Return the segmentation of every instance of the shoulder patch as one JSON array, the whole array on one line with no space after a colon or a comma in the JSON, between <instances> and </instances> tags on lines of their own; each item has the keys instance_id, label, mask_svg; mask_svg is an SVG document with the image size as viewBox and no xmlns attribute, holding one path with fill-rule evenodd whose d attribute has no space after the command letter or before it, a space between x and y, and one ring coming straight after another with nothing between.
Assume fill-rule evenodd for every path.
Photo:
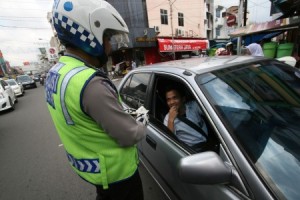
<instances>
[{"instance_id":1,"label":"shoulder patch","mask_svg":"<svg viewBox=\"0 0 300 200\"><path fill-rule=\"evenodd\" d=\"M105 86L115 97L118 97L118 92L116 88L113 83L109 80L107 79L103 79L102 81L101 79L101 84Z\"/></svg>"}]
</instances>

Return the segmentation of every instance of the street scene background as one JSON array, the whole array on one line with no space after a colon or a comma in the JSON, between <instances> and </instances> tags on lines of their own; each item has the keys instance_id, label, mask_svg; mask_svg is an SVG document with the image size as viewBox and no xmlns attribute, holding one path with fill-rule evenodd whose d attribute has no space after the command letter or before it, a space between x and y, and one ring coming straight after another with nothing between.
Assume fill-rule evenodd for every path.
<instances>
[{"instance_id":1,"label":"street scene background","mask_svg":"<svg viewBox=\"0 0 300 200\"><path fill-rule=\"evenodd\" d=\"M14 200L18 199L31 200L45 200L49 199L57 200L61 199L94 200L96 197L96 191L94 187L76 175L69 165L65 152L58 135L53 124L44 99L44 87L37 83L38 88L26 90L25 96L19 97L14 111L0 112L0 157L1 161L0 170L0 200ZM143 184L145 200L149 200L158 199L162 200L167 199L163 193L141 164L139 168Z\"/></svg>"}]
</instances>

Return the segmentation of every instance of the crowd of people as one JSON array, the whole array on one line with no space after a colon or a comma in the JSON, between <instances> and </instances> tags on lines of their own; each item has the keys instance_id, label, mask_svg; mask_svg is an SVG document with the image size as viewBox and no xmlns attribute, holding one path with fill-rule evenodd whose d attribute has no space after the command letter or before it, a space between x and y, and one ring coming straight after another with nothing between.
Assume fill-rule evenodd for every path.
<instances>
[{"instance_id":1,"label":"crowd of people","mask_svg":"<svg viewBox=\"0 0 300 200\"><path fill-rule=\"evenodd\" d=\"M256 43L252 43L247 46L243 46L241 49L241 55L262 56L264 56L263 50L260 44ZM234 46L232 42L230 42L226 44L226 48L220 48L216 50L216 55L219 56L225 56L236 55L237 53L235 49L234 51Z\"/></svg>"}]
</instances>

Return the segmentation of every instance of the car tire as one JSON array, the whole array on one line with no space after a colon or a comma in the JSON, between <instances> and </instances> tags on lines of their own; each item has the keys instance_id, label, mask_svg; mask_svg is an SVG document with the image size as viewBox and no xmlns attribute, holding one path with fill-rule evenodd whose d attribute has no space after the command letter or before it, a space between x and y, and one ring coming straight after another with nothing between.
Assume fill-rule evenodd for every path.
<instances>
[{"instance_id":1,"label":"car tire","mask_svg":"<svg viewBox=\"0 0 300 200\"><path fill-rule=\"evenodd\" d=\"M11 110L15 110L15 105L12 101L10 97L9 99L9 101L11 108Z\"/></svg>"}]
</instances>

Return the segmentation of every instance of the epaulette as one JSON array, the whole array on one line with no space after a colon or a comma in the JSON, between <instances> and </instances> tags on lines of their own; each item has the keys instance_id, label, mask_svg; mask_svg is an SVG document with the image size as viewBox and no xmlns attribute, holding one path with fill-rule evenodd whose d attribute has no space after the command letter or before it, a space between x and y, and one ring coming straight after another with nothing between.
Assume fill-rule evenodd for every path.
<instances>
[{"instance_id":1,"label":"epaulette","mask_svg":"<svg viewBox=\"0 0 300 200\"><path fill-rule=\"evenodd\" d=\"M98 69L97 71L96 69L96 74L94 75L101 77L105 79L101 82L106 86L110 86L109 90L110 88L110 90L113 89L113 91L116 95L117 97L118 95L118 91L114 84L112 82L108 77L103 71Z\"/></svg>"}]
</instances>

